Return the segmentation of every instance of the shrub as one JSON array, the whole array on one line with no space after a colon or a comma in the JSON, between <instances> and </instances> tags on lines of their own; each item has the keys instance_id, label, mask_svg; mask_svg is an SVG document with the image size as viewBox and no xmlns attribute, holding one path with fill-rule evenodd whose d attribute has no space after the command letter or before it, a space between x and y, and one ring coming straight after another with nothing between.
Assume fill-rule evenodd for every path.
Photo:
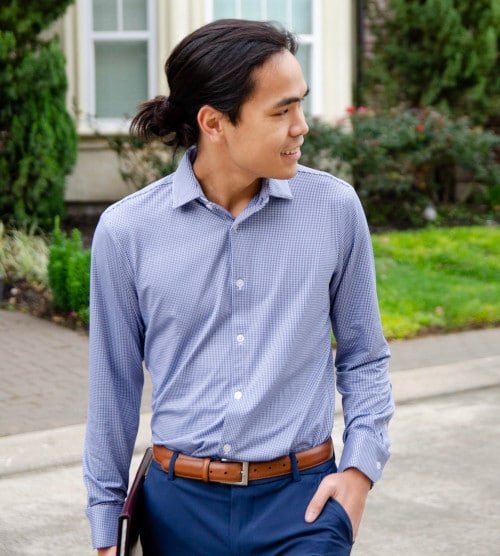
<instances>
[{"instance_id":1,"label":"shrub","mask_svg":"<svg viewBox=\"0 0 500 556\"><path fill-rule=\"evenodd\" d=\"M63 214L64 203L64 179L73 166L76 156L77 137L73 122L65 107L66 84L65 63L57 38L43 41L39 34L64 12L70 0L56 2L28 0L24 2L9 2L0 11L0 184L0 219L11 225L22 226L34 224L43 229L50 229L54 216Z\"/></svg>"},{"instance_id":2,"label":"shrub","mask_svg":"<svg viewBox=\"0 0 500 556\"><path fill-rule=\"evenodd\" d=\"M49 284L52 291L54 307L63 312L75 312L78 318L84 323L88 322L89 289L90 281L90 250L83 248L81 235L77 228L73 230L69 238L60 229L59 219L56 217L51 245L49 251L49 259L48 268Z\"/></svg>"},{"instance_id":3,"label":"shrub","mask_svg":"<svg viewBox=\"0 0 500 556\"><path fill-rule=\"evenodd\" d=\"M482 123L500 111L500 74L498 70L500 11L497 0L368 0L367 5L368 26L375 39L372 50L365 59L366 78L365 97L369 103L387 109L402 103L407 107L435 106L439 111L459 116L466 115L475 122Z\"/></svg>"},{"instance_id":4,"label":"shrub","mask_svg":"<svg viewBox=\"0 0 500 556\"><path fill-rule=\"evenodd\" d=\"M78 313L84 310L88 310L89 302L90 266L90 250L84 249L82 244L81 233L76 229L74 229L68 241L68 245L70 250L70 255L67 260L67 287L69 308Z\"/></svg>"},{"instance_id":5,"label":"shrub","mask_svg":"<svg viewBox=\"0 0 500 556\"><path fill-rule=\"evenodd\" d=\"M0 220L0 277L4 278L6 283L10 285L20 282L24 282L32 286L47 285L48 280L47 275L48 247L48 243L45 237L41 236L36 236L30 231L17 230L11 229L7 232L3 223Z\"/></svg>"},{"instance_id":6,"label":"shrub","mask_svg":"<svg viewBox=\"0 0 500 556\"><path fill-rule=\"evenodd\" d=\"M176 150L159 140L149 142L134 136L116 136L107 138L108 143L118 156L120 173L122 177L132 191L138 190L152 182L175 171L179 160L185 150L180 148Z\"/></svg>"},{"instance_id":7,"label":"shrub","mask_svg":"<svg viewBox=\"0 0 500 556\"><path fill-rule=\"evenodd\" d=\"M59 218L56 218L54 230L49 252L48 270L49 284L52 291L54 305L58 310L69 311L69 298L67 288L67 261L71 254L68 248L68 242L66 237L60 228Z\"/></svg>"},{"instance_id":8,"label":"shrub","mask_svg":"<svg viewBox=\"0 0 500 556\"><path fill-rule=\"evenodd\" d=\"M500 186L500 170L494 156L494 147L500 144L500 138L477 127L471 127L465 118L455 120L433 110L394 110L380 113L361 107L357 109L350 108L348 118L333 128L319 122L314 124L305 143L303 163L334 172L350 172L355 186L373 223L396 225L422 224L426 221L423 212L426 207L442 208L467 203L469 207L493 210L498 203L498 190Z\"/></svg>"}]
</instances>

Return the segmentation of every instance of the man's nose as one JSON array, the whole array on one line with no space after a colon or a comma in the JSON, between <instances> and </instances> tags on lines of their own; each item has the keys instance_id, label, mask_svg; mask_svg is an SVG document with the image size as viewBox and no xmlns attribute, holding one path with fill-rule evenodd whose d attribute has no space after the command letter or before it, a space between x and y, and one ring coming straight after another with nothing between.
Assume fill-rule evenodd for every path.
<instances>
[{"instance_id":1,"label":"man's nose","mask_svg":"<svg viewBox=\"0 0 500 556\"><path fill-rule=\"evenodd\" d=\"M307 134L309 130L309 126L308 126L306 121L305 116L301 109L297 117L297 121L294 124L290 130L290 135L294 137Z\"/></svg>"}]
</instances>

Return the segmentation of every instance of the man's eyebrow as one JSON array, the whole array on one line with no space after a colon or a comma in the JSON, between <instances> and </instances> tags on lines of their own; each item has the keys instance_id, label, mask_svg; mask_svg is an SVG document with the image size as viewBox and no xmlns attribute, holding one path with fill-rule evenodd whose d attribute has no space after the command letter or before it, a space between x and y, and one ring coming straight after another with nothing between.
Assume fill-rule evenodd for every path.
<instances>
[{"instance_id":1,"label":"man's eyebrow","mask_svg":"<svg viewBox=\"0 0 500 556\"><path fill-rule=\"evenodd\" d=\"M308 87L303 97L288 97L281 100L274 105L273 104L273 109L279 108L291 104L298 102L301 102L309 93L309 89Z\"/></svg>"}]
</instances>

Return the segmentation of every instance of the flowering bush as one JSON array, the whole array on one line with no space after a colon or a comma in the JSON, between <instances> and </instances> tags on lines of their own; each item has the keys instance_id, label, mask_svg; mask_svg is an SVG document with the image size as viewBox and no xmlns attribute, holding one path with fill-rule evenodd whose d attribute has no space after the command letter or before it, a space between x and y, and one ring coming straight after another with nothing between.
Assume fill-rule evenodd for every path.
<instances>
[{"instance_id":1,"label":"flowering bush","mask_svg":"<svg viewBox=\"0 0 500 556\"><path fill-rule=\"evenodd\" d=\"M365 107L349 107L345 118L332 127L320 122L313 123L305 145L303 163L342 175L349 174L363 202L372 222L383 224L421 224L430 216L439 215L439 210L459 204L490 212L500 205L500 170L494 155L494 147L500 145L498 137L477 127L471 127L465 118L454 120L431 109L417 110L403 110L395 109L382 113L377 113Z\"/></svg>"}]
</instances>

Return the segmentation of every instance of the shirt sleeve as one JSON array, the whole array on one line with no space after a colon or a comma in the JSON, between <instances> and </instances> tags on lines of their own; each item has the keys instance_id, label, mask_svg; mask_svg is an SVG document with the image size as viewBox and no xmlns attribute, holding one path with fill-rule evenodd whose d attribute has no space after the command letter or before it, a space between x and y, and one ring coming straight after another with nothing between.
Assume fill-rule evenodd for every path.
<instances>
[{"instance_id":1,"label":"shirt sleeve","mask_svg":"<svg viewBox=\"0 0 500 556\"><path fill-rule=\"evenodd\" d=\"M87 424L83 458L83 475L88 494L87 514L91 526L93 547L98 548L116 545L118 520L127 491L130 464L139 424L140 406L144 378L142 365L143 357L143 326L131 266L102 217L95 231L92 246L90 290L90 309L89 392Z\"/></svg>"},{"instance_id":2,"label":"shirt sleeve","mask_svg":"<svg viewBox=\"0 0 500 556\"><path fill-rule=\"evenodd\" d=\"M394 412L394 404L388 370L390 355L389 347L383 335L376 289L375 268L370 234L362 206L353 188L349 187L339 235L339 266L330 283L330 297L331 303L330 316L337 345L335 364L337 388L342 397L345 428L343 437L344 447L338 468L340 472L350 467L358 468L374 483L379 479L389 456L388 424Z\"/></svg>"}]
</instances>

